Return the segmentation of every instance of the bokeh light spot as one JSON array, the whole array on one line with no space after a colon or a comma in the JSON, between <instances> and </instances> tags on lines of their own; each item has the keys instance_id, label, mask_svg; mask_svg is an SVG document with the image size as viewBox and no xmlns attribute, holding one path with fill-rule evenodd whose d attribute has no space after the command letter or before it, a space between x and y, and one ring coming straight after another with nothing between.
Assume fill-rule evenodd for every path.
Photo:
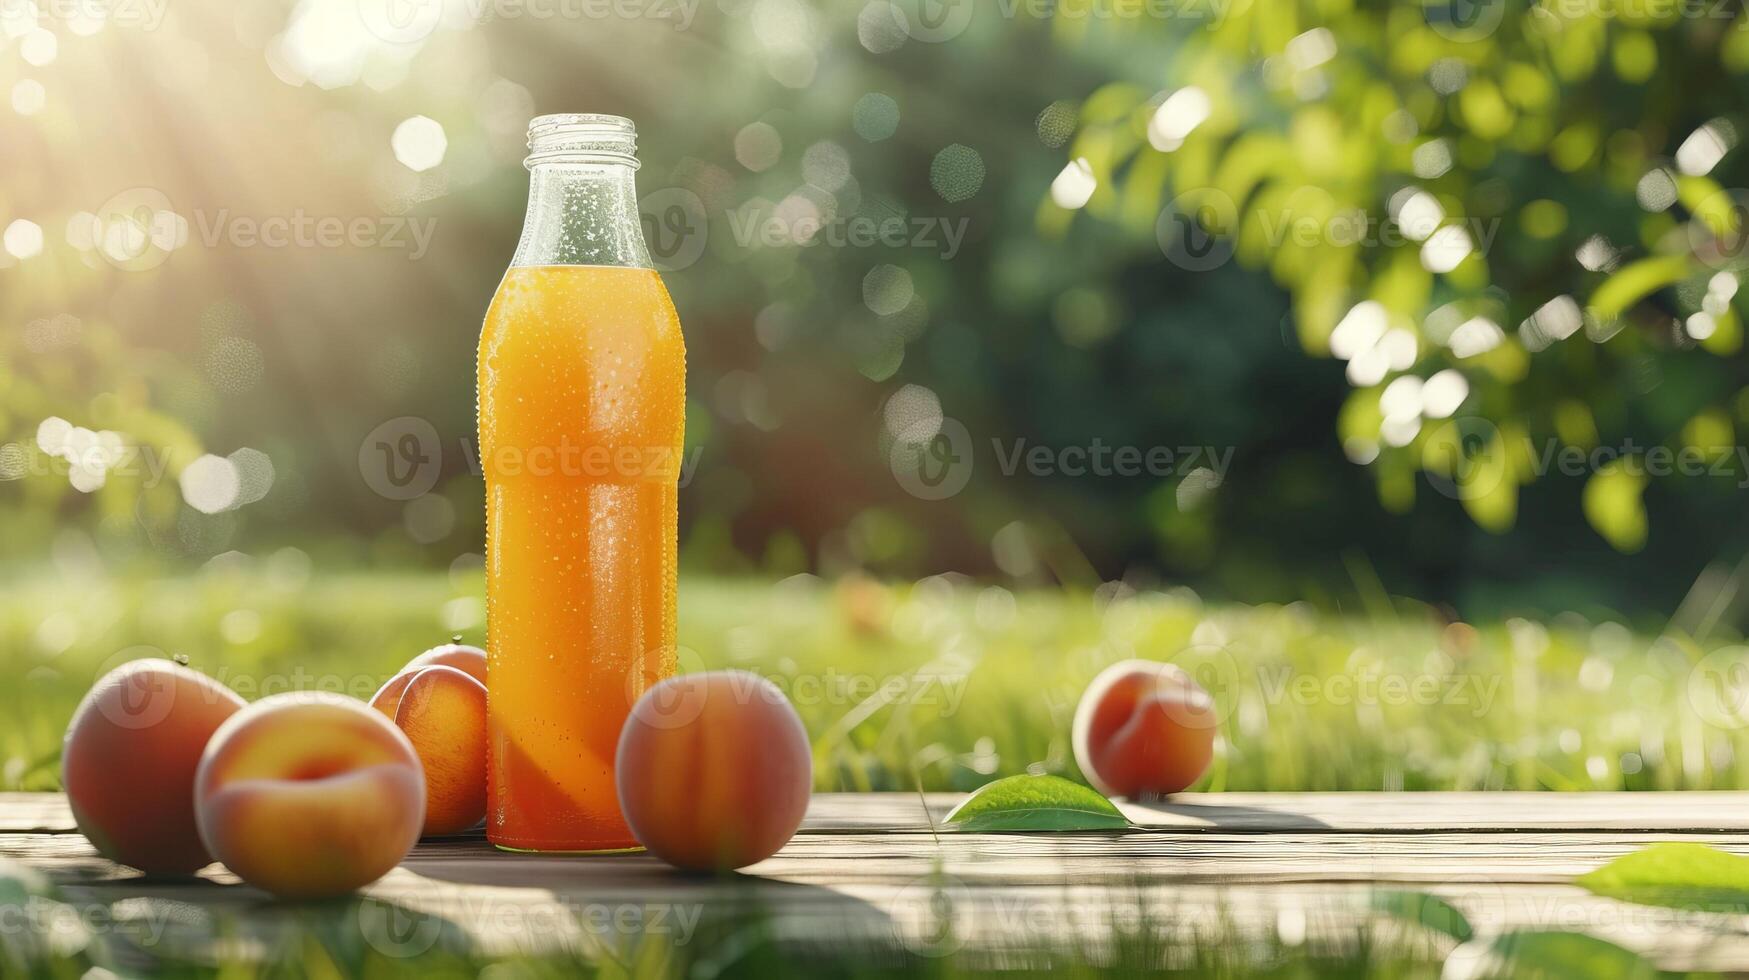
<instances>
[{"instance_id":1,"label":"bokeh light spot","mask_svg":"<svg viewBox=\"0 0 1749 980\"><path fill-rule=\"evenodd\" d=\"M1071 210L1079 209L1087 203L1097 188L1097 182L1087 158L1077 158L1066 165L1054 179L1050 187L1050 196L1057 206Z\"/></svg>"},{"instance_id":2,"label":"bokeh light spot","mask_svg":"<svg viewBox=\"0 0 1749 980\"><path fill-rule=\"evenodd\" d=\"M11 91L11 105L16 113L26 116L34 115L42 109L46 102L46 90L38 80L26 78L16 82Z\"/></svg>"},{"instance_id":3,"label":"bokeh light spot","mask_svg":"<svg viewBox=\"0 0 1749 980\"><path fill-rule=\"evenodd\" d=\"M862 289L864 302L867 308L878 315L887 316L899 313L910 303L915 294L914 283L909 272L895 265L884 264L872 268L864 278Z\"/></svg>"},{"instance_id":4,"label":"bokeh light spot","mask_svg":"<svg viewBox=\"0 0 1749 980\"><path fill-rule=\"evenodd\" d=\"M232 452L227 458L236 469L239 480L239 490L235 506L242 506L260 501L270 492L275 481L276 471L271 459L266 453L256 449L245 447Z\"/></svg>"},{"instance_id":5,"label":"bokeh light spot","mask_svg":"<svg viewBox=\"0 0 1749 980\"><path fill-rule=\"evenodd\" d=\"M1078 106L1074 101L1060 100L1050 104L1041 112L1036 121L1036 129L1040 140L1046 147L1061 148L1074 133L1077 124Z\"/></svg>"},{"instance_id":6,"label":"bokeh light spot","mask_svg":"<svg viewBox=\"0 0 1749 980\"><path fill-rule=\"evenodd\" d=\"M1700 176L1709 173L1732 147L1735 141L1735 130L1727 120L1715 119L1703 125L1688 136L1676 151L1675 161L1679 170L1685 175Z\"/></svg>"},{"instance_id":7,"label":"bokeh light spot","mask_svg":"<svg viewBox=\"0 0 1749 980\"><path fill-rule=\"evenodd\" d=\"M216 389L227 394L242 394L254 388L264 375L264 358L260 346L246 338L231 336L216 338L206 352L205 365L207 377Z\"/></svg>"},{"instance_id":8,"label":"bokeh light spot","mask_svg":"<svg viewBox=\"0 0 1749 980\"><path fill-rule=\"evenodd\" d=\"M1448 345L1455 357L1464 358L1475 356L1486 352L1498 346L1505 338L1504 332L1499 325L1484 317L1474 317L1467 320L1454 329L1449 339Z\"/></svg>"},{"instance_id":9,"label":"bokeh light spot","mask_svg":"<svg viewBox=\"0 0 1749 980\"><path fill-rule=\"evenodd\" d=\"M1411 240L1425 241L1433 234L1445 217L1444 209L1433 196L1425 191L1412 186L1405 188L1392 196L1387 205L1394 221Z\"/></svg>"},{"instance_id":10,"label":"bokeh light spot","mask_svg":"<svg viewBox=\"0 0 1749 980\"><path fill-rule=\"evenodd\" d=\"M43 452L52 455L59 455L74 427L66 419L52 416L40 421L36 435L36 442Z\"/></svg>"},{"instance_id":11,"label":"bokeh light spot","mask_svg":"<svg viewBox=\"0 0 1749 980\"><path fill-rule=\"evenodd\" d=\"M804 153L802 161L802 177L810 184L827 191L837 191L843 188L850 178L850 160L848 152L840 145L831 141L821 141L810 146Z\"/></svg>"},{"instance_id":12,"label":"bokeh light spot","mask_svg":"<svg viewBox=\"0 0 1749 980\"><path fill-rule=\"evenodd\" d=\"M1666 210L1674 204L1677 198L1677 190L1674 179L1668 171L1660 167L1649 171L1641 177L1636 186L1635 192L1636 200L1643 209L1653 212L1660 212Z\"/></svg>"},{"instance_id":13,"label":"bokeh light spot","mask_svg":"<svg viewBox=\"0 0 1749 980\"><path fill-rule=\"evenodd\" d=\"M26 219L17 219L8 225L0 239L7 253L18 259L28 259L41 253L44 242L43 232L40 226Z\"/></svg>"},{"instance_id":14,"label":"bokeh light spot","mask_svg":"<svg viewBox=\"0 0 1749 980\"><path fill-rule=\"evenodd\" d=\"M869 142L877 142L890 138L897 130L900 120L900 110L897 102L889 96L879 93L867 93L857 100L853 108L853 128L860 137Z\"/></svg>"},{"instance_id":15,"label":"bokeh light spot","mask_svg":"<svg viewBox=\"0 0 1749 980\"><path fill-rule=\"evenodd\" d=\"M762 172L775 165L781 157L783 145L781 136L772 125L762 122L755 122L742 128L735 137L734 148L737 161L744 167L753 172Z\"/></svg>"},{"instance_id":16,"label":"bokeh light spot","mask_svg":"<svg viewBox=\"0 0 1749 980\"><path fill-rule=\"evenodd\" d=\"M204 514L216 514L230 509L238 503L242 487L242 480L235 464L227 458L204 454L187 465L179 476L179 482L184 500L189 506Z\"/></svg>"},{"instance_id":17,"label":"bokeh light spot","mask_svg":"<svg viewBox=\"0 0 1749 980\"><path fill-rule=\"evenodd\" d=\"M875 0L865 5L859 15L857 25L858 40L866 51L876 54L886 54L901 48L908 39L905 14L887 0Z\"/></svg>"},{"instance_id":18,"label":"bokeh light spot","mask_svg":"<svg viewBox=\"0 0 1749 980\"><path fill-rule=\"evenodd\" d=\"M1423 143L1412 152L1412 169L1416 176L1423 179L1432 179L1443 175L1451 169L1453 161L1450 145L1445 139L1434 139Z\"/></svg>"},{"instance_id":19,"label":"bokeh light spot","mask_svg":"<svg viewBox=\"0 0 1749 980\"><path fill-rule=\"evenodd\" d=\"M397 160L413 172L423 172L437 167L444 159L448 145L447 137L441 124L427 116L417 115L402 121L396 128L391 138L391 147Z\"/></svg>"},{"instance_id":20,"label":"bokeh light spot","mask_svg":"<svg viewBox=\"0 0 1749 980\"><path fill-rule=\"evenodd\" d=\"M955 143L941 150L935 157L931 165L930 178L931 185L942 198L951 203L957 203L973 197L982 186L986 175L986 168L981 156L976 150L963 144Z\"/></svg>"},{"instance_id":21,"label":"bokeh light spot","mask_svg":"<svg viewBox=\"0 0 1749 980\"><path fill-rule=\"evenodd\" d=\"M19 56L28 64L38 67L49 65L56 59L58 52L58 41L55 35L46 29L38 28L22 38L19 44Z\"/></svg>"},{"instance_id":22,"label":"bokeh light spot","mask_svg":"<svg viewBox=\"0 0 1749 980\"><path fill-rule=\"evenodd\" d=\"M1428 378L1421 388L1421 409L1428 418L1437 419L1447 418L1454 414L1469 395L1469 385L1462 373L1454 369L1445 369Z\"/></svg>"},{"instance_id":23,"label":"bokeh light spot","mask_svg":"<svg viewBox=\"0 0 1749 980\"><path fill-rule=\"evenodd\" d=\"M1212 110L1212 103L1205 91L1195 86L1188 86L1172 93L1164 99L1149 121L1147 133L1150 144L1157 150L1169 152L1178 148L1191 133L1207 119Z\"/></svg>"},{"instance_id":24,"label":"bokeh light spot","mask_svg":"<svg viewBox=\"0 0 1749 980\"><path fill-rule=\"evenodd\" d=\"M1428 237L1422 248L1420 257L1422 265L1431 273L1449 273L1473 252L1473 245L1468 232L1460 226L1448 225L1437 230Z\"/></svg>"},{"instance_id":25,"label":"bokeh light spot","mask_svg":"<svg viewBox=\"0 0 1749 980\"><path fill-rule=\"evenodd\" d=\"M940 432L944 417L939 396L929 388L913 384L906 384L889 397L883 409L883 419L888 433L895 438L903 436L909 439L926 441L932 439Z\"/></svg>"}]
</instances>

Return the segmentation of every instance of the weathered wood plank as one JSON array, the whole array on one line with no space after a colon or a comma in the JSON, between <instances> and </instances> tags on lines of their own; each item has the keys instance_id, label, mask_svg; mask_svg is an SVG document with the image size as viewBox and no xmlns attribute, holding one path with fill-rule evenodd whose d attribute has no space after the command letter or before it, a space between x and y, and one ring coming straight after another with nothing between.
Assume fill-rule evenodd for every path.
<instances>
[{"instance_id":1,"label":"weathered wood plank","mask_svg":"<svg viewBox=\"0 0 1749 980\"><path fill-rule=\"evenodd\" d=\"M65 795L60 793L0 793L0 833L65 833L74 830L74 823Z\"/></svg>"},{"instance_id":2,"label":"weathered wood plank","mask_svg":"<svg viewBox=\"0 0 1749 980\"><path fill-rule=\"evenodd\" d=\"M340 916L389 955L416 955L438 942L463 942L490 954L571 952L589 956L630 948L650 938L685 944L711 921L757 909L781 941L800 947L941 953L962 950L1000 963L1039 948L1097 948L1117 931L1144 931L1168 943L1215 935L1340 943L1366 934L1412 944L1444 941L1377 916L1369 901L1382 887L1411 887L1446 897L1481 927L1582 929L1642 951L1665 969L1743 970L1749 967L1749 939L1727 919L1615 903L1560 882L1521 881L1470 873L1397 882L1280 877L1230 879L1212 868L1189 874L1090 875L1073 866L1051 870L1041 882L1006 872L1009 862L956 856L938 876L922 862L908 863L901 874L859 873L864 857L848 846L836 860L779 855L731 884L674 875L648 857L526 858L455 844L424 847ZM194 883L144 882L94 857L78 838L62 837L55 860L25 859L49 870L72 900L110 908L137 933L143 954L199 955L220 915L240 931L230 955L262 955L302 919L215 866ZM493 863L524 864L516 874L503 874ZM1234 838L1236 848L1257 844L1255 836Z\"/></svg>"},{"instance_id":3,"label":"weathered wood plank","mask_svg":"<svg viewBox=\"0 0 1749 980\"><path fill-rule=\"evenodd\" d=\"M1375 882L1397 886L1444 884L1560 883L1669 835L1601 834L1234 835L1149 831L1124 834L858 834L798 835L778 855L748 869L740 883L753 884L753 878L822 885L850 880L901 885L943 872L971 885L1070 886L1096 879L1115 889L1138 883L1290 883ZM402 866L426 878L482 887L523 887L562 890L584 880L589 887L728 888L719 882L678 876L649 855L547 856L505 853L476 838L421 842ZM81 836L0 834L0 854L37 868L57 881L175 888L178 882L149 880L100 858ZM1699 834L1680 837L1749 856L1749 835ZM234 882L216 865L203 876L210 881Z\"/></svg>"},{"instance_id":4,"label":"weathered wood plank","mask_svg":"<svg viewBox=\"0 0 1749 980\"><path fill-rule=\"evenodd\" d=\"M569 951L591 957L646 941L685 942L717 922L767 916L765 929L793 947L859 951L869 957L962 950L998 966L1024 963L1030 949L1054 946L1094 951L1117 930L1144 931L1166 941L1213 935L1343 944L1382 930L1404 944L1449 942L1381 919L1369 902L1380 889L1427 891L1447 897L1484 928L1549 928L1588 931L1644 952L1662 968L1749 971L1746 921L1634 906L1595 897L1569 884L1571 877L1660 839L1689 839L1749 855L1749 793L1577 795L1503 794L1398 794L1188 795L1163 806L1126 806L1142 829L1113 833L1030 835L965 834L932 830L957 795L817 795L803 831L775 857L728 881L681 876L647 856L553 857L496 852L478 834L421 843L399 868L339 912L372 945L392 955L413 955L438 942L466 944L489 953ZM142 964L164 954L210 957L216 920L236 930L223 955L262 958L307 914L247 886L216 864L193 880L150 880L104 860L72 829L63 797L47 795L0 797L0 855L44 872L70 901L111 916Z\"/></svg>"},{"instance_id":5,"label":"weathered wood plank","mask_svg":"<svg viewBox=\"0 0 1749 980\"><path fill-rule=\"evenodd\" d=\"M1749 792L1613 793L1464 792L1460 793L1270 793L1179 794L1162 803L1118 802L1129 819L1143 827L1242 832L1317 831L1321 832L1526 831L1536 830L1650 832L1749 831ZM927 794L927 818L915 794L816 794L805 828L813 831L922 829L939 822L964 796L957 794Z\"/></svg>"},{"instance_id":6,"label":"weathered wood plank","mask_svg":"<svg viewBox=\"0 0 1749 980\"><path fill-rule=\"evenodd\" d=\"M977 883L1071 884L1094 876L1118 885L1134 881L1203 881L1298 882L1363 881L1406 883L1470 880L1533 882L1561 881L1644 846L1651 838L1638 835L1564 837L1557 835L1271 835L1267 837L1147 832L1122 835L942 835L939 842L927 835L799 835L776 856L750 869L748 874L800 882L844 880L901 882L930 875L939 864L949 873ZM678 882L658 861L643 855L548 857L502 853L475 839L421 843L403 864L424 875L481 886L561 887L581 877L600 885ZM131 884L155 884L99 858L81 836L0 835L0 853L67 880L111 879ZM1749 837L1698 834L1683 837L1749 855Z\"/></svg>"},{"instance_id":7,"label":"weathered wood plank","mask_svg":"<svg viewBox=\"0 0 1749 980\"><path fill-rule=\"evenodd\" d=\"M1127 816L1143 827L1266 833L1285 831L1353 832L1498 831L1594 831L1687 833L1705 831L1749 831L1749 792L1597 793L1468 792L1464 793L1315 793L1179 794L1164 804L1120 803ZM803 830L810 833L910 830L927 830L964 797L959 794L821 794L814 796ZM0 832L71 832L75 826L61 794L0 793Z\"/></svg>"},{"instance_id":8,"label":"weathered wood plank","mask_svg":"<svg viewBox=\"0 0 1749 980\"><path fill-rule=\"evenodd\" d=\"M1352 935L1376 922L1366 899L1379 888L1411 889L1445 895L1480 921L1496 927L1588 929L1646 951L1666 968L1749 969L1749 937L1712 937L1709 917L1628 906L1591 896L1566 883L1570 877L1645 844L1641 834L1219 834L1152 831L1122 835L829 834L800 836L779 854L729 883L678 876L648 856L546 857L500 853L474 838L422 843L397 871L371 888L358 916L411 914L488 951L502 952L598 951L601 944L629 941L653 928L697 928L699 916L759 908L798 943L829 936L898 949L931 947L945 894L957 945L994 954L1038 943L1085 941L1105 922L1171 934L1227 923L1249 935L1287 928L1318 937ZM128 905L137 926L178 952L209 935L212 915L241 918L247 934L272 934L280 907L215 864L193 882L146 880L99 858L77 835L2 835L0 854L40 869L78 901ZM1749 836L1704 834L1687 837L1749 854Z\"/></svg>"}]
</instances>

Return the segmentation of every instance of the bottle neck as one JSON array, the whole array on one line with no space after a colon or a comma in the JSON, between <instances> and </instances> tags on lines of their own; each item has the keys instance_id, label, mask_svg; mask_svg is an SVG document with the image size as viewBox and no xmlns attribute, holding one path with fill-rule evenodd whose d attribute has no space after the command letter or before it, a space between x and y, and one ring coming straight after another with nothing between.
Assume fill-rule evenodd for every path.
<instances>
[{"instance_id":1,"label":"bottle neck","mask_svg":"<svg viewBox=\"0 0 1749 980\"><path fill-rule=\"evenodd\" d=\"M530 164L530 193L521 236L511 266L582 265L638 268L653 268L642 232L635 181L635 166L621 162L538 162Z\"/></svg>"}]
</instances>

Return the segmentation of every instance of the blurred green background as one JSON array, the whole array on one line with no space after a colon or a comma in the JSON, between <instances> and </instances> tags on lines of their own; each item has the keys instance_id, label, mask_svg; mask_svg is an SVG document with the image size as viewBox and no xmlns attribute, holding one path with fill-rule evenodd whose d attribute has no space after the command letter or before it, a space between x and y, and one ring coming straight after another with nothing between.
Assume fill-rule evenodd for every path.
<instances>
[{"instance_id":1,"label":"blurred green background","mask_svg":"<svg viewBox=\"0 0 1749 980\"><path fill-rule=\"evenodd\" d=\"M1397 592L1477 615L1575 610L1661 621L1711 564L1733 570L1745 543L1737 428L1749 421L1736 293L1740 121L1749 38L1733 8L1182 2L807 5L799 0L431 3L362 0L156 5L140 0L94 20L81 5L7 7L4 312L0 376L0 531L11 563L87 548L115 567L297 546L323 566L439 567L479 560L482 484L471 470L473 345L523 218L523 127L535 112L608 110L638 121L648 228L688 330L691 469L683 497L683 556L693 572L905 576L951 570L1027 584L1176 581L1237 601L1351 600L1357 563ZM374 429L406 416L429 421L440 476L426 497L385 500L360 472ZM967 483L947 499L921 499L894 476L906 440L927 442L958 422ZM126 446L79 483L37 440L51 417ZM1076 472L1074 452L1102 446L1171 451L1136 474ZM321 218L360 229L322 239Z\"/></svg>"},{"instance_id":2,"label":"blurred green background","mask_svg":"<svg viewBox=\"0 0 1749 980\"><path fill-rule=\"evenodd\" d=\"M1216 782L1233 787L1736 785L1735 734L1749 686L1717 660L1703 678L1715 732L1685 717L1693 665L1741 640L1749 382L1740 321L1749 25L1731 5L1220 1L823 4L791 0L335 0L6 4L1 22L0 523L7 672L21 679L7 785L31 784L92 667L140 644L218 665L343 664L376 679L450 631L479 636L483 485L472 464L474 343L523 219L525 126L536 112L611 111L638 123L646 231L681 313L689 347L687 466L681 500L683 637L708 663L745 662L786 677L846 661L866 640L884 677L1015 627L1010 604L1079 625L1021 629L1038 690L990 693L1002 721L961 716L946 735L819 707L810 728L859 730L823 785L957 785L1035 764L1062 768L1067 704L1101 662L1227 645L1226 614L1263 633L1245 667L1277 660L1324 677L1377 672L1369 650L1415 675L1487 674L1520 690L1487 733L1431 721L1337 779L1281 746L1278 766L1223 763ZM837 617L793 648L744 590L784 579L793 615ZM905 633L889 616L942 584L957 628ZM1171 626L1147 642L1112 643L1104 611L1133 601ZM1339 706L1337 731L1378 736L1384 719ZM1242 748L1283 734L1255 718L1229 735ZM1549 623L1558 656L1514 637ZM1537 685L1573 698L1556 721Z\"/></svg>"}]
</instances>

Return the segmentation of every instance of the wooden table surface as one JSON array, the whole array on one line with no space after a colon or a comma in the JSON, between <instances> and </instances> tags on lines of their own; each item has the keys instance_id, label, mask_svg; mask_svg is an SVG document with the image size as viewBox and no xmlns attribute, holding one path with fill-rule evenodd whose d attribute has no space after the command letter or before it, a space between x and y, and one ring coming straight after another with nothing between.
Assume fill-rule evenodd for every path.
<instances>
[{"instance_id":1,"label":"wooden table surface","mask_svg":"<svg viewBox=\"0 0 1749 980\"><path fill-rule=\"evenodd\" d=\"M1699 841L1749 856L1749 793L1336 793L1328 794L1184 794L1168 805L1122 804L1137 828L1116 833L968 834L939 829L958 795L822 794L815 797L802 831L776 856L728 880L681 876L644 854L549 857L498 852L477 835L427 841L358 900L356 915L367 942L394 955L418 954L438 942L460 942L489 954L569 950L592 956L656 936L685 943L703 918L730 909L758 908L778 941L844 951L989 954L1053 944L1085 950L1118 928L1146 928L1178 939L1220 931L1290 942L1380 928L1372 900L1381 889L1427 892L1449 899L1483 931L1525 928L1589 932L1645 954L1663 969L1749 971L1749 935L1741 921L1603 900L1569 883L1572 877L1658 840ZM190 880L150 880L103 860L76 831L64 798L53 794L0 794L0 857L41 871L70 904L103 910L132 930L138 955L202 956L217 920L228 923L226 956L259 954L296 910L243 884L217 864Z\"/></svg>"}]
</instances>

